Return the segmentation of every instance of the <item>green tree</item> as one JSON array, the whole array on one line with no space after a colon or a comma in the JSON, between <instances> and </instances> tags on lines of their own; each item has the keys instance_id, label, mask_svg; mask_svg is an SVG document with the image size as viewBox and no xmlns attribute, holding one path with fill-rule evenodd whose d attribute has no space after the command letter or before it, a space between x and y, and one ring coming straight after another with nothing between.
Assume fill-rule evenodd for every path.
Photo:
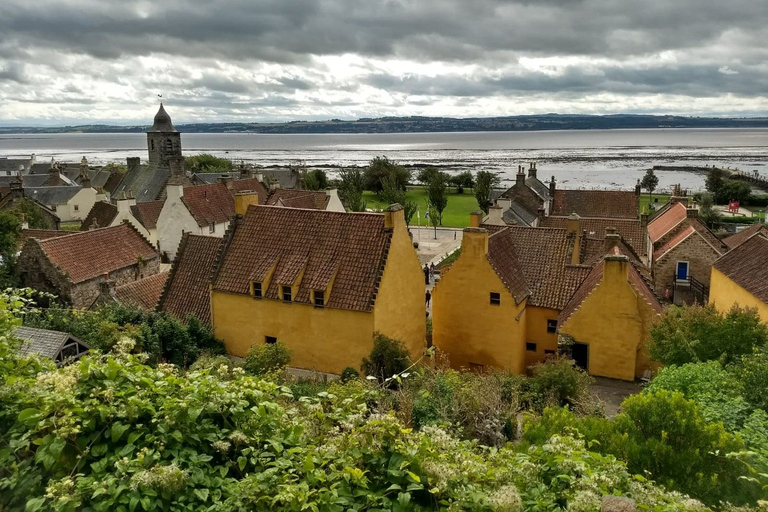
<instances>
[{"instance_id":1,"label":"green tree","mask_svg":"<svg viewBox=\"0 0 768 512\"><path fill-rule=\"evenodd\" d=\"M491 196L494 188L500 184L500 180L497 174L487 171L478 171L475 181L474 192L479 208L487 215L491 204Z\"/></svg>"},{"instance_id":2,"label":"green tree","mask_svg":"<svg viewBox=\"0 0 768 512\"><path fill-rule=\"evenodd\" d=\"M462 194L465 188L474 188L474 179L472 173L469 171L465 171L455 175L453 175L448 178L448 182L454 187L455 187L458 194Z\"/></svg>"},{"instance_id":3,"label":"green tree","mask_svg":"<svg viewBox=\"0 0 768 512\"><path fill-rule=\"evenodd\" d=\"M732 200L743 203L747 202L751 192L751 186L746 182L737 180L729 179L724 181L724 182L716 194L715 197L718 203L724 204Z\"/></svg>"},{"instance_id":4,"label":"green tree","mask_svg":"<svg viewBox=\"0 0 768 512\"><path fill-rule=\"evenodd\" d=\"M373 376L380 382L399 374L408 368L411 364L409 355L402 341L385 336L379 333L374 333L373 348L369 356L362 361L361 369L366 376Z\"/></svg>"},{"instance_id":5,"label":"green tree","mask_svg":"<svg viewBox=\"0 0 768 512\"><path fill-rule=\"evenodd\" d=\"M19 283L17 272L17 259L16 255L19 245L21 233L21 224L17 216L8 211L0 211L0 285L1 289L18 287Z\"/></svg>"},{"instance_id":6,"label":"green tree","mask_svg":"<svg viewBox=\"0 0 768 512\"><path fill-rule=\"evenodd\" d=\"M702 193L699 202L699 216L704 223L711 228L722 219L722 215L714 208L714 197L712 193Z\"/></svg>"},{"instance_id":7,"label":"green tree","mask_svg":"<svg viewBox=\"0 0 768 512\"><path fill-rule=\"evenodd\" d=\"M649 204L652 204L652 195L653 191L657 188L659 180L652 169L648 169L642 180L640 184L642 189L648 190L649 196Z\"/></svg>"},{"instance_id":8,"label":"green tree","mask_svg":"<svg viewBox=\"0 0 768 512\"><path fill-rule=\"evenodd\" d=\"M427 197L430 207L436 211L439 223L439 225L442 225L442 214L448 203L447 178L444 173L439 173L433 177L427 187Z\"/></svg>"},{"instance_id":9,"label":"green tree","mask_svg":"<svg viewBox=\"0 0 768 512\"><path fill-rule=\"evenodd\" d=\"M745 355L739 364L733 366L732 368L735 374L743 386L743 394L746 400L756 407L768 412L768 382L768 355L764 346L761 350L757 350L752 354Z\"/></svg>"},{"instance_id":10,"label":"green tree","mask_svg":"<svg viewBox=\"0 0 768 512\"><path fill-rule=\"evenodd\" d=\"M715 360L725 364L740 360L741 356L752 353L754 349L765 346L768 341L768 328L761 322L756 310L734 306L725 314L719 313L713 305L701 306L695 305L678 307L672 306L666 309L660 320L653 325L650 331L649 349L653 359L667 365L680 365L688 363Z\"/></svg>"},{"instance_id":11,"label":"green tree","mask_svg":"<svg viewBox=\"0 0 768 512\"><path fill-rule=\"evenodd\" d=\"M433 167L427 167L421 169L417 175L417 179L422 185L426 186L439 171Z\"/></svg>"},{"instance_id":12,"label":"green tree","mask_svg":"<svg viewBox=\"0 0 768 512\"><path fill-rule=\"evenodd\" d=\"M406 191L400 188L397 183L395 176L389 175L382 179L382 190L379 195L387 205L398 204L402 206L404 210L405 223L409 226L417 209L417 205L414 201L407 200L407 196Z\"/></svg>"},{"instance_id":13,"label":"green tree","mask_svg":"<svg viewBox=\"0 0 768 512\"><path fill-rule=\"evenodd\" d=\"M267 343L263 344L259 343L254 344L247 353L243 367L248 373L255 375L263 375L280 371L287 367L290 362L292 354L288 346L283 341L278 341L274 343Z\"/></svg>"},{"instance_id":14,"label":"green tree","mask_svg":"<svg viewBox=\"0 0 768 512\"><path fill-rule=\"evenodd\" d=\"M378 194L382 191L382 180L386 177L390 175L394 176L397 187L404 191L406 190L407 184L410 179L410 171L385 157L377 157L373 158L364 172L365 189L372 191Z\"/></svg>"},{"instance_id":15,"label":"green tree","mask_svg":"<svg viewBox=\"0 0 768 512\"><path fill-rule=\"evenodd\" d=\"M217 157L213 155L204 153L202 154L185 157L185 168L192 173L226 173L232 171L233 167L233 164L231 160L224 158Z\"/></svg>"},{"instance_id":16,"label":"green tree","mask_svg":"<svg viewBox=\"0 0 768 512\"><path fill-rule=\"evenodd\" d=\"M314 169L309 171L305 170L301 173L301 181L303 189L316 191L317 190L324 190L328 188L329 182L327 175L322 169Z\"/></svg>"},{"instance_id":17,"label":"green tree","mask_svg":"<svg viewBox=\"0 0 768 512\"><path fill-rule=\"evenodd\" d=\"M712 167L707 173L705 184L706 190L712 193L717 201L719 197L720 190L724 184L727 177L725 171L719 168Z\"/></svg>"},{"instance_id":18,"label":"green tree","mask_svg":"<svg viewBox=\"0 0 768 512\"><path fill-rule=\"evenodd\" d=\"M21 221L25 221L31 229L55 229L56 227L51 219L44 216L39 204L28 198L23 198L15 202L14 206L10 211Z\"/></svg>"},{"instance_id":19,"label":"green tree","mask_svg":"<svg viewBox=\"0 0 768 512\"><path fill-rule=\"evenodd\" d=\"M355 168L347 169L342 168L339 172L339 182L338 189L340 198L348 210L355 212L362 212L366 211L367 203L364 198L363 193L365 189L365 180L363 174L360 169Z\"/></svg>"}]
</instances>

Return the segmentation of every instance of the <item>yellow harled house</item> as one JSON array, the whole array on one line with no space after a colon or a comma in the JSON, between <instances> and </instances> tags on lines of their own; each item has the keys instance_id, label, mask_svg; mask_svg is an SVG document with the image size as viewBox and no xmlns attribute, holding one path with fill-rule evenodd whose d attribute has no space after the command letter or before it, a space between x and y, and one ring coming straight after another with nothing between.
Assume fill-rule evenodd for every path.
<instances>
[{"instance_id":1,"label":"yellow harled house","mask_svg":"<svg viewBox=\"0 0 768 512\"><path fill-rule=\"evenodd\" d=\"M216 336L223 340L230 355L245 356L252 345L284 341L292 351L291 367L339 374L347 366L359 368L363 358L370 354L375 331L403 341L413 360L421 358L425 344L424 278L405 223L402 207L394 205L382 213L348 213L251 205L243 218L235 221L225 237L212 279L211 292L211 320Z\"/></svg>"},{"instance_id":2,"label":"yellow harled house","mask_svg":"<svg viewBox=\"0 0 768 512\"><path fill-rule=\"evenodd\" d=\"M568 216L565 228L481 225L479 212L472 215L471 227L464 230L461 255L441 278L433 293L433 344L447 354L452 367L479 370L490 368L507 369L522 374L531 365L557 353L568 354L592 375L627 380L642 376L656 365L649 360L645 345L648 329L662 308L646 276L647 272L633 248L612 227L600 236L583 230L579 215Z\"/></svg>"}]
</instances>

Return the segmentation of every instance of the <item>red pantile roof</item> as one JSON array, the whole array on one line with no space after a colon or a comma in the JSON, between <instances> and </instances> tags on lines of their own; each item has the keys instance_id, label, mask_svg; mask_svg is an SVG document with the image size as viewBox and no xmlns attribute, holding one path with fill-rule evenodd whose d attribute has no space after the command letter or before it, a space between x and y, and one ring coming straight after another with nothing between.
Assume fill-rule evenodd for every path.
<instances>
[{"instance_id":1,"label":"red pantile roof","mask_svg":"<svg viewBox=\"0 0 768 512\"><path fill-rule=\"evenodd\" d=\"M514 244L511 237L507 231L497 231L489 236L487 258L497 274L514 298L517 304L521 303L530 293L528 289L522 269L518 260Z\"/></svg>"},{"instance_id":2,"label":"red pantile roof","mask_svg":"<svg viewBox=\"0 0 768 512\"><path fill-rule=\"evenodd\" d=\"M182 200L200 227L204 227L213 224L219 224L227 221L235 215L234 199L224 183L217 183L208 185L202 185L184 188L183 193Z\"/></svg>"},{"instance_id":3,"label":"red pantile roof","mask_svg":"<svg viewBox=\"0 0 768 512\"><path fill-rule=\"evenodd\" d=\"M267 204L268 193L266 189L258 179L254 178L248 178L246 179L239 179L227 183L228 187L233 194L243 192L252 191L257 193L259 200L259 204Z\"/></svg>"},{"instance_id":4,"label":"red pantile roof","mask_svg":"<svg viewBox=\"0 0 768 512\"><path fill-rule=\"evenodd\" d=\"M97 201L81 224L80 231L85 231L96 228L108 227L113 221L118 214L117 206L105 201Z\"/></svg>"},{"instance_id":5,"label":"red pantile roof","mask_svg":"<svg viewBox=\"0 0 768 512\"><path fill-rule=\"evenodd\" d=\"M583 217L624 218L634 219L638 218L638 198L634 192L628 191L580 190L556 190L552 206L549 213L554 216L568 216L575 213Z\"/></svg>"},{"instance_id":6,"label":"red pantile roof","mask_svg":"<svg viewBox=\"0 0 768 512\"><path fill-rule=\"evenodd\" d=\"M142 226L148 230L155 229L157 228L157 221L164 205L164 201L148 201L146 202L140 202L131 206L131 213Z\"/></svg>"},{"instance_id":7,"label":"red pantile roof","mask_svg":"<svg viewBox=\"0 0 768 512\"><path fill-rule=\"evenodd\" d=\"M128 224L121 224L116 226L75 233L65 236L41 240L37 242L52 263L60 268L61 272L69 275L72 282L78 283L136 264L140 257L144 262L159 257L147 240Z\"/></svg>"},{"instance_id":8,"label":"red pantile roof","mask_svg":"<svg viewBox=\"0 0 768 512\"><path fill-rule=\"evenodd\" d=\"M671 205L664 211L654 217L648 224L648 233L652 243L656 242L681 222L687 217L687 208L681 203L676 203Z\"/></svg>"},{"instance_id":9,"label":"red pantile roof","mask_svg":"<svg viewBox=\"0 0 768 512\"><path fill-rule=\"evenodd\" d=\"M768 304L768 266L766 262L768 258L768 239L759 231L714 262L713 267L724 274L735 283L762 301Z\"/></svg>"},{"instance_id":10,"label":"red pantile roof","mask_svg":"<svg viewBox=\"0 0 768 512\"><path fill-rule=\"evenodd\" d=\"M21 240L25 241L30 238L34 238L39 240L43 240L57 237L70 235L73 233L72 231L60 230L32 229L21 229Z\"/></svg>"},{"instance_id":11,"label":"red pantile roof","mask_svg":"<svg viewBox=\"0 0 768 512\"><path fill-rule=\"evenodd\" d=\"M191 315L196 317L205 324L210 324L210 280L222 242L221 238L184 233L181 243L164 290L158 303L158 310L166 312L180 319L185 320Z\"/></svg>"},{"instance_id":12,"label":"red pantile roof","mask_svg":"<svg viewBox=\"0 0 768 512\"><path fill-rule=\"evenodd\" d=\"M587 231L588 236L604 238L606 232L606 228L614 227L624 241L631 246L635 253L639 255L643 255L643 239L645 235L641 221L638 219L604 218L580 218L580 228ZM566 228L567 222L567 217L548 216L540 221L540 227Z\"/></svg>"},{"instance_id":13,"label":"red pantile roof","mask_svg":"<svg viewBox=\"0 0 768 512\"><path fill-rule=\"evenodd\" d=\"M721 240L731 249L736 247L748 239L753 235L758 232L764 235L768 234L768 227L761 223L757 223L752 225L738 233L727 237Z\"/></svg>"},{"instance_id":14,"label":"red pantile roof","mask_svg":"<svg viewBox=\"0 0 768 512\"><path fill-rule=\"evenodd\" d=\"M658 249L653 253L653 261L656 261L674 247L683 241L696 232L695 228L693 226L689 226L682 230L674 236L666 243Z\"/></svg>"},{"instance_id":15,"label":"red pantile roof","mask_svg":"<svg viewBox=\"0 0 768 512\"><path fill-rule=\"evenodd\" d=\"M168 276L168 272L163 272L115 288L115 296L119 302L133 304L147 311L154 311Z\"/></svg>"},{"instance_id":16,"label":"red pantile roof","mask_svg":"<svg viewBox=\"0 0 768 512\"><path fill-rule=\"evenodd\" d=\"M379 288L377 282L383 272L392 232L384 227L384 214L348 213L252 205L230 234L231 241L226 243L214 280L214 290L249 295L251 282L263 282L270 269L274 268L269 286L262 291L266 299L280 299L280 285L294 285L294 279L303 269L303 275L293 302L310 303L312 290L326 290L333 278L332 290L326 297L326 307L363 311L371 311Z\"/></svg>"},{"instance_id":17,"label":"red pantile roof","mask_svg":"<svg viewBox=\"0 0 768 512\"><path fill-rule=\"evenodd\" d=\"M282 206L292 208L299 208L325 210L329 200L329 196L323 191L312 191L284 189L277 189L272 193L267 202L268 205Z\"/></svg>"}]
</instances>

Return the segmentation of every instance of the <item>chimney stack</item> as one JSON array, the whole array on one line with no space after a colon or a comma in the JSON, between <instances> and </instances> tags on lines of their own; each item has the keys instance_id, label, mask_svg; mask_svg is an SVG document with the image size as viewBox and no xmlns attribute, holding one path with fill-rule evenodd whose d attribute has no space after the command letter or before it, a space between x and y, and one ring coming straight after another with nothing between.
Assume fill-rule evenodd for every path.
<instances>
[{"instance_id":1,"label":"chimney stack","mask_svg":"<svg viewBox=\"0 0 768 512\"><path fill-rule=\"evenodd\" d=\"M686 208L686 217L689 218L698 218L699 214L698 209L694 207L690 208Z\"/></svg>"},{"instance_id":2,"label":"chimney stack","mask_svg":"<svg viewBox=\"0 0 768 512\"><path fill-rule=\"evenodd\" d=\"M503 226L507 226L503 219L503 208L498 204L490 207L487 221L485 223L490 225Z\"/></svg>"},{"instance_id":3,"label":"chimney stack","mask_svg":"<svg viewBox=\"0 0 768 512\"><path fill-rule=\"evenodd\" d=\"M569 236L573 241L570 264L577 265L580 263L581 242L582 234L580 224L580 218L578 214L573 213L566 219L566 230Z\"/></svg>"},{"instance_id":4,"label":"chimney stack","mask_svg":"<svg viewBox=\"0 0 768 512\"><path fill-rule=\"evenodd\" d=\"M604 254L612 254L614 248L618 247L621 240L621 236L617 232L616 228L608 227L606 231L604 242Z\"/></svg>"},{"instance_id":5,"label":"chimney stack","mask_svg":"<svg viewBox=\"0 0 768 512\"><path fill-rule=\"evenodd\" d=\"M482 222L483 216L483 212L479 210L477 210L470 213L470 227L475 228L479 228Z\"/></svg>"},{"instance_id":6,"label":"chimney stack","mask_svg":"<svg viewBox=\"0 0 768 512\"><path fill-rule=\"evenodd\" d=\"M531 178L537 178L537 171L535 162L533 163L531 163L531 165L529 168L528 177Z\"/></svg>"},{"instance_id":7,"label":"chimney stack","mask_svg":"<svg viewBox=\"0 0 768 512\"><path fill-rule=\"evenodd\" d=\"M384 211L385 219L385 228L394 229L401 227L405 227L404 210L402 206L398 204L392 204Z\"/></svg>"},{"instance_id":8,"label":"chimney stack","mask_svg":"<svg viewBox=\"0 0 768 512\"><path fill-rule=\"evenodd\" d=\"M524 185L526 177L525 173L522 167L523 166L519 166L517 175L516 176L516 185Z\"/></svg>"},{"instance_id":9,"label":"chimney stack","mask_svg":"<svg viewBox=\"0 0 768 512\"><path fill-rule=\"evenodd\" d=\"M488 230L474 227L464 228L461 247L462 253L462 257L475 258L485 258L488 252L488 241L489 235Z\"/></svg>"},{"instance_id":10,"label":"chimney stack","mask_svg":"<svg viewBox=\"0 0 768 512\"><path fill-rule=\"evenodd\" d=\"M549 194L550 198L555 196L556 185L555 178L553 175L549 184Z\"/></svg>"},{"instance_id":11,"label":"chimney stack","mask_svg":"<svg viewBox=\"0 0 768 512\"><path fill-rule=\"evenodd\" d=\"M126 159L127 163L127 172L130 172L139 167L140 163L140 158L138 157L129 157Z\"/></svg>"},{"instance_id":12,"label":"chimney stack","mask_svg":"<svg viewBox=\"0 0 768 512\"><path fill-rule=\"evenodd\" d=\"M641 185L641 181L642 180L638 179L635 188L635 194L636 196L640 196L642 190Z\"/></svg>"}]
</instances>

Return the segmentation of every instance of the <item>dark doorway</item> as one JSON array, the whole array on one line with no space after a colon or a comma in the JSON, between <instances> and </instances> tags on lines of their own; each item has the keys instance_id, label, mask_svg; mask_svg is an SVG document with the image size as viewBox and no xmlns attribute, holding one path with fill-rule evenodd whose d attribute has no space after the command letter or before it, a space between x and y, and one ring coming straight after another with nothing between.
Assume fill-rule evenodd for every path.
<instances>
[{"instance_id":1,"label":"dark doorway","mask_svg":"<svg viewBox=\"0 0 768 512\"><path fill-rule=\"evenodd\" d=\"M572 350L572 357L576 365L585 370L586 372L588 369L588 344L580 343L573 343Z\"/></svg>"}]
</instances>

